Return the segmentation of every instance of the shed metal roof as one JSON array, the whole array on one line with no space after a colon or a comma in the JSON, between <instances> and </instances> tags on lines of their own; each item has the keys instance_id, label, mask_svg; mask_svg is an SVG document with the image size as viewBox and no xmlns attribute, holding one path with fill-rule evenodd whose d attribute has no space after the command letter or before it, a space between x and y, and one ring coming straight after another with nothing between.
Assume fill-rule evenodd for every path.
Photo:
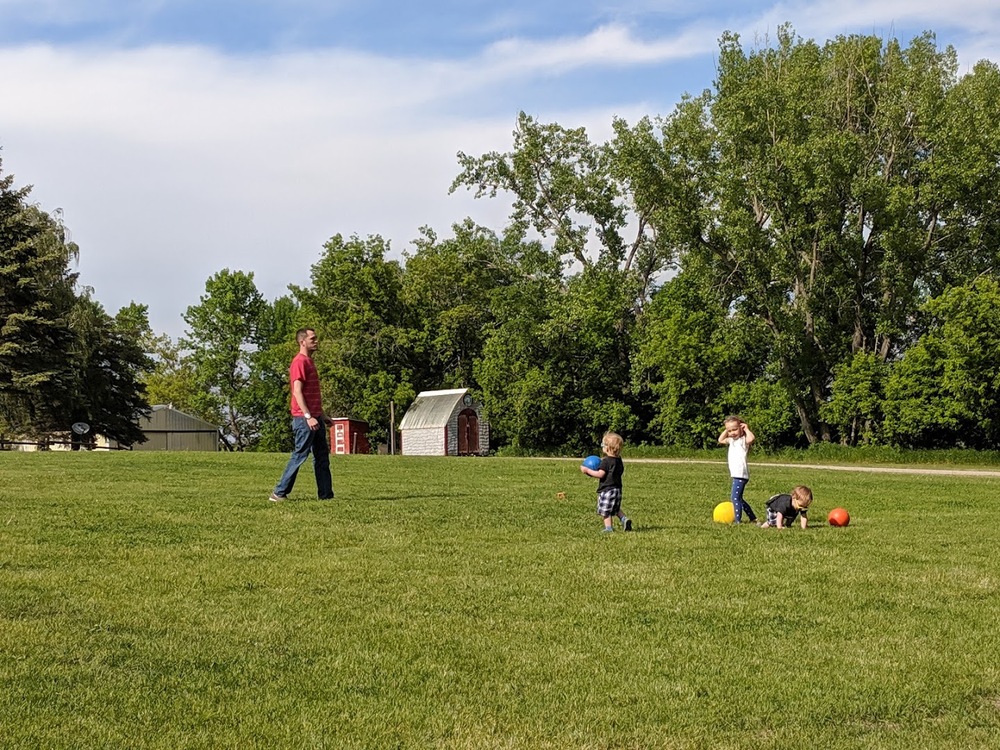
<instances>
[{"instance_id":1,"label":"shed metal roof","mask_svg":"<svg viewBox=\"0 0 1000 750\"><path fill-rule=\"evenodd\" d=\"M464 388L446 390L426 391L419 393L405 414L400 423L400 430L442 427L447 425L456 407L469 390Z\"/></svg>"},{"instance_id":2,"label":"shed metal roof","mask_svg":"<svg viewBox=\"0 0 1000 750\"><path fill-rule=\"evenodd\" d=\"M145 432L217 432L219 427L199 418L180 411L168 405L152 405L148 420L140 421L140 427Z\"/></svg>"}]
</instances>

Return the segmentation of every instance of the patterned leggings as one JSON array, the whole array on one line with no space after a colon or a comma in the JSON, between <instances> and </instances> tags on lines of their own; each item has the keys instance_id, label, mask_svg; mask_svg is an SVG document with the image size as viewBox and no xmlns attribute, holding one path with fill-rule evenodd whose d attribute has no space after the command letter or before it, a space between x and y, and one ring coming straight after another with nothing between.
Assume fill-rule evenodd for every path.
<instances>
[{"instance_id":1,"label":"patterned leggings","mask_svg":"<svg viewBox=\"0 0 1000 750\"><path fill-rule=\"evenodd\" d=\"M732 477L731 501L734 509L734 523L740 523L742 519L742 515L745 509L748 519L752 522L756 521L757 517L749 503L745 501L743 497L744 489L749 480L746 478Z\"/></svg>"}]
</instances>

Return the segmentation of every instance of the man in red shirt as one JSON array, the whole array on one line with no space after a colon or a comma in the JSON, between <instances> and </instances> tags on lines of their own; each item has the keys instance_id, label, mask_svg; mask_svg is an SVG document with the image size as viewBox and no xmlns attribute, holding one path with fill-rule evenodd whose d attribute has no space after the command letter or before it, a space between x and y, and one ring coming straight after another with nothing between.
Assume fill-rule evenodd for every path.
<instances>
[{"instance_id":1,"label":"man in red shirt","mask_svg":"<svg viewBox=\"0 0 1000 750\"><path fill-rule=\"evenodd\" d=\"M270 501L279 502L287 499L292 490L300 467L312 452L318 495L320 500L333 499L334 495L329 460L329 449L327 439L327 431L330 421L323 411L318 373L313 360L313 354L318 347L318 339L314 329L305 328L297 330L296 339L299 345L299 351L292 360L289 370L291 393L290 406L294 444L292 452L281 479L270 496Z\"/></svg>"}]
</instances>

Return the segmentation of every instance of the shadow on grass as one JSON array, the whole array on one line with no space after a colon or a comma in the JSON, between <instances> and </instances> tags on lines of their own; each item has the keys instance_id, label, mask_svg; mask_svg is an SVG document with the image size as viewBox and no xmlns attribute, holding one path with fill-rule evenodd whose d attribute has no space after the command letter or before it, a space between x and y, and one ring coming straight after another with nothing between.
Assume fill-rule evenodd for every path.
<instances>
[{"instance_id":1,"label":"shadow on grass","mask_svg":"<svg viewBox=\"0 0 1000 750\"><path fill-rule=\"evenodd\" d=\"M338 494L332 499L323 499L307 496L291 496L279 502L272 502L265 500L265 504L269 506L299 505L310 504L335 506L339 504L345 505L357 503L361 501L367 504L376 503L386 503L415 500L450 500L466 496L459 493L454 494L444 493L409 493L405 494L379 495L354 495Z\"/></svg>"},{"instance_id":2,"label":"shadow on grass","mask_svg":"<svg viewBox=\"0 0 1000 750\"><path fill-rule=\"evenodd\" d=\"M467 497L462 493L442 493L414 493L383 495L371 495L363 498L364 502L368 503L379 502L393 502L415 500L447 500Z\"/></svg>"},{"instance_id":3,"label":"shadow on grass","mask_svg":"<svg viewBox=\"0 0 1000 750\"><path fill-rule=\"evenodd\" d=\"M665 531L668 527L652 525L640 525L636 524L631 531L623 533L630 534L639 534L660 532Z\"/></svg>"}]
</instances>

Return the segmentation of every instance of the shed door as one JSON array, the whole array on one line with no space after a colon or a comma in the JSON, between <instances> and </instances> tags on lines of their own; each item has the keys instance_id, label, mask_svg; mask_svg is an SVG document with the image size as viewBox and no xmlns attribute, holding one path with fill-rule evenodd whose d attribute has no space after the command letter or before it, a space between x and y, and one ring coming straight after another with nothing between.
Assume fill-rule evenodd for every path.
<instances>
[{"instance_id":1,"label":"shed door","mask_svg":"<svg viewBox=\"0 0 1000 750\"><path fill-rule=\"evenodd\" d=\"M458 422L458 455L479 454L479 438L478 417L476 411L472 408L463 410L459 415Z\"/></svg>"}]
</instances>

